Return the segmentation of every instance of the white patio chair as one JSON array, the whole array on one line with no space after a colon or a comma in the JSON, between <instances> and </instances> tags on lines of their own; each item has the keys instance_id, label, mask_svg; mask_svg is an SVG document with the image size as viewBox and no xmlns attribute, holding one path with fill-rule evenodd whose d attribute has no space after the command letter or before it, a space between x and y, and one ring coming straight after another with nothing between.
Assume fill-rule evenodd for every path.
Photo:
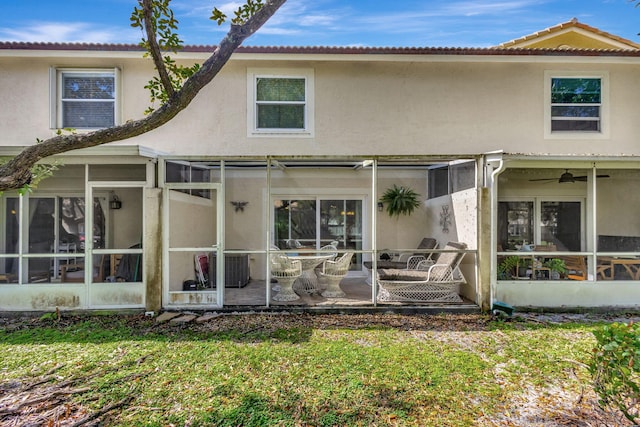
<instances>
[{"instance_id":1,"label":"white patio chair","mask_svg":"<svg viewBox=\"0 0 640 427\"><path fill-rule=\"evenodd\" d=\"M349 270L353 253L348 251L336 260L329 260L324 262L321 270L318 274L320 278L326 280L327 285L326 289L320 294L324 297L333 298L345 297L345 293L341 290L340 285L341 280L345 277Z\"/></svg>"},{"instance_id":2,"label":"white patio chair","mask_svg":"<svg viewBox=\"0 0 640 427\"><path fill-rule=\"evenodd\" d=\"M286 241L286 244L287 248L291 249L295 249L303 247L303 245L296 239L290 239Z\"/></svg>"},{"instance_id":3,"label":"white patio chair","mask_svg":"<svg viewBox=\"0 0 640 427\"><path fill-rule=\"evenodd\" d=\"M337 255L337 248L335 245L329 244L330 245L326 245L320 248L321 251L334 251L331 253L332 257L331 259L334 259Z\"/></svg>"},{"instance_id":4,"label":"white patio chair","mask_svg":"<svg viewBox=\"0 0 640 427\"><path fill-rule=\"evenodd\" d=\"M279 292L272 299L276 301L293 301L301 298L293 291L293 284L297 278L301 277L302 271L301 261L297 260L292 260L283 253L277 252L271 254L270 260L271 272L271 277L277 279L280 287Z\"/></svg>"}]
</instances>

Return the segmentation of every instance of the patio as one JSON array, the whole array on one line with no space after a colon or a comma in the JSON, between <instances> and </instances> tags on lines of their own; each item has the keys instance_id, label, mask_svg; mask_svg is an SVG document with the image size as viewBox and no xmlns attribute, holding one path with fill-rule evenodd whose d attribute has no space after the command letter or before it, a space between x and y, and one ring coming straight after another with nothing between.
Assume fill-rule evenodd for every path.
<instances>
[{"instance_id":1,"label":"patio","mask_svg":"<svg viewBox=\"0 0 640 427\"><path fill-rule=\"evenodd\" d=\"M326 298L318 294L309 295L301 292L299 300L284 302L271 300L270 307L324 307L357 308L372 307L371 286L367 284L365 277L349 277L342 280L340 287L345 292L345 296L340 298ZM265 284L264 280L252 280L245 288L225 288L225 306L239 307L246 306L265 306L266 297ZM410 305L417 306L442 307L453 307L458 308L471 307L477 311L478 307L473 301L463 298L461 303L427 303L423 304L415 303ZM407 306L407 302L378 302L376 306ZM272 292L272 297L277 294L276 290ZM273 288L278 283L271 283Z\"/></svg>"}]
</instances>

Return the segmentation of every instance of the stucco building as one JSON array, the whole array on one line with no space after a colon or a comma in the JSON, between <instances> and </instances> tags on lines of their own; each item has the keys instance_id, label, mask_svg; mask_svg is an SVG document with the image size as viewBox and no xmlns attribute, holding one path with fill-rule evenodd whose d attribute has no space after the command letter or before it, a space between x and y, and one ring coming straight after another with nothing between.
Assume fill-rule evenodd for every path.
<instances>
[{"instance_id":1,"label":"stucco building","mask_svg":"<svg viewBox=\"0 0 640 427\"><path fill-rule=\"evenodd\" d=\"M0 214L5 225L0 232L0 311L68 309L137 308L146 310L229 307L390 306L439 304L428 300L381 299L375 271L379 263L400 254L429 253L415 249L425 236L439 241L438 255L448 254L447 242L464 242L458 305L488 309L496 299L520 307L637 307L640 303L640 200L634 191L640 182L640 149L635 105L640 96L640 50L637 44L573 20L492 48L412 48L242 47L186 110L165 126L129 140L54 157L58 169L30 193L6 192L0 199ZM141 118L149 102L144 85L153 76L153 65L137 46L33 43L0 43L1 149L5 157L66 127L80 133ZM340 284L345 296L327 297L298 289L299 300L278 301L279 284L271 280L273 266L268 262L277 248L292 256L291 240L315 251L333 242L339 253L353 253L348 272ZM378 200L393 185L410 188L420 195L418 208L409 216L392 217ZM203 61L213 49L187 46L176 58L187 64Z\"/></svg>"}]
</instances>

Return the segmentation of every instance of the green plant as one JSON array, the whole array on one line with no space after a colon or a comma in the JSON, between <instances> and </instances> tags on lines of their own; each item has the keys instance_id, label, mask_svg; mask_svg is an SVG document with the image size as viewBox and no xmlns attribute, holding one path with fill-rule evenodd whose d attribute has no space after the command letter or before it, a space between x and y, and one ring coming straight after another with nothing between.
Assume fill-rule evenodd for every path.
<instances>
[{"instance_id":1,"label":"green plant","mask_svg":"<svg viewBox=\"0 0 640 427\"><path fill-rule=\"evenodd\" d=\"M397 186L394 184L392 188L387 189L380 199L381 202L386 205L386 212L391 216L410 215L416 208L420 206L420 200L419 202L420 195L411 189L403 186Z\"/></svg>"},{"instance_id":2,"label":"green plant","mask_svg":"<svg viewBox=\"0 0 640 427\"><path fill-rule=\"evenodd\" d=\"M640 423L640 388L639 384L640 376L640 324L630 324L614 323L593 331L597 342L589 366L589 371L592 376L594 388L599 397L599 404L604 409L608 407L618 409L629 420L636 424Z\"/></svg>"},{"instance_id":3,"label":"green plant","mask_svg":"<svg viewBox=\"0 0 640 427\"><path fill-rule=\"evenodd\" d=\"M531 258L525 258L515 255L511 255L513 256L508 256L503 259L498 266L498 279L507 280L513 277L518 277L518 268L528 268L531 263Z\"/></svg>"},{"instance_id":4,"label":"green plant","mask_svg":"<svg viewBox=\"0 0 640 427\"><path fill-rule=\"evenodd\" d=\"M557 258L553 258L546 260L543 264L544 267L548 268L552 271L555 271L561 274L565 274L567 270L566 265L564 260Z\"/></svg>"}]
</instances>

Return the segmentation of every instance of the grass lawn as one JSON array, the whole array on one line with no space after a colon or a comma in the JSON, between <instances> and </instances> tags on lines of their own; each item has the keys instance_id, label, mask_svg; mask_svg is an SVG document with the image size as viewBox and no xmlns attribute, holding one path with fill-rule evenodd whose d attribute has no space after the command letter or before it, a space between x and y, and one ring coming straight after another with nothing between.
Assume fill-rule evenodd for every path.
<instances>
[{"instance_id":1,"label":"grass lawn","mask_svg":"<svg viewBox=\"0 0 640 427\"><path fill-rule=\"evenodd\" d=\"M558 417L581 417L594 409L587 371L583 366L595 341L591 333L596 323L553 324L521 321L499 322L482 315L302 315L262 314L221 316L200 324L162 324L141 316L104 316L68 317L63 314L62 319L24 319L0 324L0 425L39 416L44 425L61 425L150 426L476 426L533 425L580 425L559 423Z\"/></svg>"}]
</instances>

